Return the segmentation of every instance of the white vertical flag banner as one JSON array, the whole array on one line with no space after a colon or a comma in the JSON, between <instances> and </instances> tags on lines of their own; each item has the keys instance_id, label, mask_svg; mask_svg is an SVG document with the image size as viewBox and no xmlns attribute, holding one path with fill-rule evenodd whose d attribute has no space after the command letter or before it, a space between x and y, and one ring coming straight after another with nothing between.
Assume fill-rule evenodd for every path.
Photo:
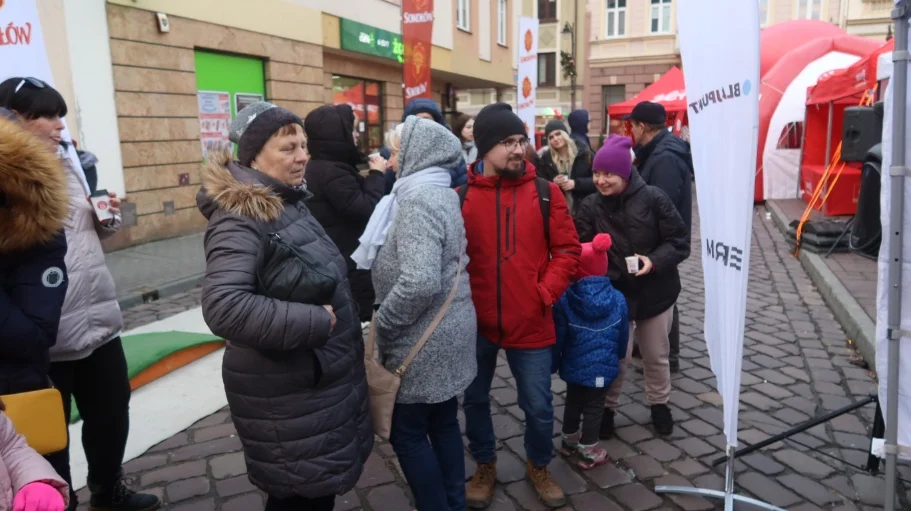
<instances>
[{"instance_id":1,"label":"white vertical flag banner","mask_svg":"<svg viewBox=\"0 0 911 511\"><path fill-rule=\"evenodd\" d=\"M518 43L519 47L519 58L517 78L517 114L524 122L530 139L534 140L535 120L536 91L538 80L538 36L539 22L537 18L527 17L522 17L519 21Z\"/></svg>"},{"instance_id":2,"label":"white vertical flag banner","mask_svg":"<svg viewBox=\"0 0 911 511\"><path fill-rule=\"evenodd\" d=\"M705 337L724 408L724 428L729 446L736 447L746 301L753 213L754 173L757 154L760 29L758 3L754 0L686 0L677 10L678 27L688 106L688 115L700 218L702 257L705 287Z\"/></svg>"},{"instance_id":3,"label":"white vertical flag banner","mask_svg":"<svg viewBox=\"0 0 911 511\"><path fill-rule=\"evenodd\" d=\"M888 53L880 59L878 67L878 80L888 79L885 96L882 145L881 202L881 213L882 233L890 233L882 237L878 263L877 310L875 339L876 369L879 376L879 401L884 417L888 417L887 409L890 404L887 399L888 388L894 381L898 388L898 434L897 443L900 447L899 456L904 459L911 459L911 338L903 334L900 344L899 370L897 378L890 378L889 367L888 311L890 304L889 272L890 268L890 250L895 242L892 226L892 188L897 180L891 176L889 170L892 165L893 146L896 142L893 132L895 93L892 64L892 54ZM902 273L900 313L900 329L905 332L911 331L911 230L911 178L905 177L904 182L904 205L902 215L903 246L899 262ZM905 166L911 166L911 145L905 140ZM909 81L905 112L911 111L911 83ZM911 126L906 120L906 132ZM909 45L911 45L911 34L909 34Z\"/></svg>"},{"instance_id":4,"label":"white vertical flag banner","mask_svg":"<svg viewBox=\"0 0 911 511\"><path fill-rule=\"evenodd\" d=\"M53 79L45 45L40 21L35 0L0 0L0 82L12 77L32 77L37 78L53 86ZM72 144L72 138L66 127L62 134L62 139L69 143L68 155L88 195L89 189L77 154ZM67 105L72 112L75 105Z\"/></svg>"}]
</instances>

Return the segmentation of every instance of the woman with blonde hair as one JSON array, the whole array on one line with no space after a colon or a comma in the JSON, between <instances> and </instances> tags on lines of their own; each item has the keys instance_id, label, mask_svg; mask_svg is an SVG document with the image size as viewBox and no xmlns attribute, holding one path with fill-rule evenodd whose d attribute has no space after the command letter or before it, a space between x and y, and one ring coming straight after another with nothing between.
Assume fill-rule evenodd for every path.
<instances>
[{"instance_id":1,"label":"woman with blonde hair","mask_svg":"<svg viewBox=\"0 0 911 511\"><path fill-rule=\"evenodd\" d=\"M579 149L568 133L563 122L555 119L547 123L545 127L545 136L548 145L542 153L542 164L538 170L538 175L556 183L563 191L571 211L575 211L575 205L587 196L594 193L596 189L592 179L591 154L587 146Z\"/></svg>"}]
</instances>

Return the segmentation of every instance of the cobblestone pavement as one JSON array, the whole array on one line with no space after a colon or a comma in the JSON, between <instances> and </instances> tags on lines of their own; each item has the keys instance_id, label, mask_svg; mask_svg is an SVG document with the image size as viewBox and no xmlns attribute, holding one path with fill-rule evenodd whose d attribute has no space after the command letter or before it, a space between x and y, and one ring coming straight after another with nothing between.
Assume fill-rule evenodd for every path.
<instances>
[{"instance_id":1,"label":"cobblestone pavement","mask_svg":"<svg viewBox=\"0 0 911 511\"><path fill-rule=\"evenodd\" d=\"M784 240L761 208L756 209L744 354L739 437L744 445L758 442L799 422L846 405L874 391L875 380L868 371L855 365L856 357L839 326L799 264L788 255ZM684 290L680 299L682 344L680 373L674 377L671 403L677 426L671 438L658 438L652 430L641 376L632 371L617 418L617 438L603 443L614 462L584 473L557 456L551 466L554 476L570 496L566 510L586 511L701 510L721 508L720 504L698 498L654 494L654 485L671 484L723 489L723 470L710 468L710 462L724 451L721 406L702 333L703 307L702 274L698 246L694 246L694 255L681 268ZM786 509L800 511L828 509L873 511L884 504L884 480L847 467L863 465L874 411L872 405L855 414L846 415L739 460L735 465L738 490ZM137 486L162 496L168 511L260 511L264 498L247 480L241 446L227 410L222 410L155 447L125 467ZM498 464L500 482L492 511L544 510L525 479L522 448L523 416L517 405L515 383L503 359L492 389L495 431L500 441ZM407 489L390 446L379 442L355 490L337 499L337 510L410 511ZM125 312L132 327L198 304L199 289ZM554 379L555 435L559 432L565 384ZM902 466L904 479L911 479L911 471ZM466 453L469 475L475 468ZM906 493L901 504L909 510Z\"/></svg>"}]
</instances>

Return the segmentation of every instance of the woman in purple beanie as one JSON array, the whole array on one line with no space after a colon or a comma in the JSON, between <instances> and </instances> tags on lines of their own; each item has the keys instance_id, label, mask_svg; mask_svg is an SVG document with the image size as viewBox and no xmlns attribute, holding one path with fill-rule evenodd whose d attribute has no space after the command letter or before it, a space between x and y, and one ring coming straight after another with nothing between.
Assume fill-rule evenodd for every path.
<instances>
[{"instance_id":1,"label":"woman in purple beanie","mask_svg":"<svg viewBox=\"0 0 911 511\"><path fill-rule=\"evenodd\" d=\"M670 379L668 334L672 317L673 306L677 300L681 287L677 266L688 257L690 250L688 230L674 205L664 192L657 188L646 185L632 165L631 140L627 137L612 134L604 143L594 158L592 166L594 183L598 193L586 197L577 208L575 221L581 243L591 242L598 233L608 233L612 238L607 275L627 300L630 322L630 342L618 376L608 390L601 428L601 439L608 439L614 435L614 410L618 405L627 364L634 342L638 343L642 355L647 399L651 407L652 422L659 435L671 435L674 424L668 404L671 387Z\"/></svg>"}]
</instances>

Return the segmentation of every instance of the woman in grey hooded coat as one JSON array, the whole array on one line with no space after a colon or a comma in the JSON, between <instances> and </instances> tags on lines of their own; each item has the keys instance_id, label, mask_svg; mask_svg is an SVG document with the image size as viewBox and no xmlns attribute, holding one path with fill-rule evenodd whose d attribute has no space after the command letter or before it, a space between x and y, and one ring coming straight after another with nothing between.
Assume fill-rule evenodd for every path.
<instances>
[{"instance_id":1,"label":"woman in grey hooded coat","mask_svg":"<svg viewBox=\"0 0 911 511\"><path fill-rule=\"evenodd\" d=\"M369 414L362 335L348 281L346 261L303 202L310 194L302 187L305 157L302 121L288 110L260 101L239 112L231 128L230 139L238 145L236 161L229 152L210 158L203 172L203 188L197 196L198 207L209 222L204 239L207 266L202 298L203 315L212 332L228 340L223 363L223 379L231 413L243 446L250 481L268 495L266 511L333 510L335 496L351 490L360 476L374 440ZM274 236L326 263L339 283L328 305L291 302L265 296L257 291L257 260L263 237Z\"/></svg>"},{"instance_id":2,"label":"woman in grey hooded coat","mask_svg":"<svg viewBox=\"0 0 911 511\"><path fill-rule=\"evenodd\" d=\"M398 160L399 175L392 192L378 206L353 257L359 265L372 266L372 276L378 304L374 325L381 361L390 372L396 370L432 323L455 286L455 294L442 319L404 374L393 415L390 441L414 496L417 511L466 510L464 454L457 414L457 399L476 376L476 318L467 272L466 237L457 194L450 189L450 171L462 162L459 140L442 125L412 116L407 118L402 130Z\"/></svg>"}]
</instances>

